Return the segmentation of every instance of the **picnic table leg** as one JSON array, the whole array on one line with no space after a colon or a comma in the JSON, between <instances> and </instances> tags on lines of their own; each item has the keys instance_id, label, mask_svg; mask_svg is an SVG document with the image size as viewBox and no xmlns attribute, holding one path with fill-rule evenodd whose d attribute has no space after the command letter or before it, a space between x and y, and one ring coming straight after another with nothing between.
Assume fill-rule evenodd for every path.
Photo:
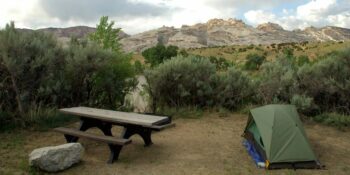
<instances>
[{"instance_id":1,"label":"picnic table leg","mask_svg":"<svg viewBox=\"0 0 350 175\"><path fill-rule=\"evenodd\" d=\"M145 147L149 146L153 144L151 137L152 130L148 128L145 128L141 126L125 126L123 131L121 137L125 139L129 139L132 135L137 134L141 136L144 141L145 145Z\"/></svg>"},{"instance_id":2,"label":"picnic table leg","mask_svg":"<svg viewBox=\"0 0 350 175\"><path fill-rule=\"evenodd\" d=\"M110 155L109 159L107 163L111 164L115 161L118 160L119 155L122 148L122 146L118 145L108 144L110 151Z\"/></svg>"},{"instance_id":3,"label":"picnic table leg","mask_svg":"<svg viewBox=\"0 0 350 175\"><path fill-rule=\"evenodd\" d=\"M96 127L100 129L104 134L104 135L108 136L112 136L111 127L112 129L112 124L104 122L102 122L99 120L90 119L82 117L80 121L79 131L85 131L93 127ZM70 143L71 142L77 142L79 138L79 137L65 135L66 140Z\"/></svg>"}]
</instances>

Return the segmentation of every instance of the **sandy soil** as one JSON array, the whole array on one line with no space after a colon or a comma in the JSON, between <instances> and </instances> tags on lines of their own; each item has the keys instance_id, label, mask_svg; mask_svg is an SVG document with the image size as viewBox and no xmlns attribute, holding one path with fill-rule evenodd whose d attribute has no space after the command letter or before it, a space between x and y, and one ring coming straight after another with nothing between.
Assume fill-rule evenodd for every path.
<instances>
[{"instance_id":1,"label":"sandy soil","mask_svg":"<svg viewBox=\"0 0 350 175\"><path fill-rule=\"evenodd\" d=\"M137 136L132 137L133 143L123 148L120 156L118 162L111 164L106 164L109 153L108 147L104 144L82 139L80 141L85 148L85 153L82 162L59 174L78 174L145 175L183 175L202 174L204 175L247 174L332 174L343 175L350 174L350 131L345 132L329 127L312 123L305 124L306 131L314 149L321 162L326 165L327 170L266 170L257 168L242 145L242 140L241 135L246 122L246 115L234 114L224 118L220 118L216 113L205 113L203 118L199 119L177 119L173 122L178 126L153 134L153 141L155 144L150 147L144 147L141 138ZM22 132L16 136L20 137L18 142L12 143L15 137L13 134L1 134L0 139L5 142L0 144L0 174L22 174L29 169L26 167L27 155L34 149L39 147L56 145L66 143L62 135L54 132ZM112 132L116 135L121 132L121 128L115 126ZM95 129L88 132L100 132Z\"/></svg>"}]
</instances>

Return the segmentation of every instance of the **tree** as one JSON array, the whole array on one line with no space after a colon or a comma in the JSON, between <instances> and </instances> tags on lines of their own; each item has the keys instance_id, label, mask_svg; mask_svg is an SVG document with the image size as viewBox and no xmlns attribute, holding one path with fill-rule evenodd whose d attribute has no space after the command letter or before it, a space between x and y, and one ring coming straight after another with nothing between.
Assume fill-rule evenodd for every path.
<instances>
[{"instance_id":1,"label":"tree","mask_svg":"<svg viewBox=\"0 0 350 175\"><path fill-rule=\"evenodd\" d=\"M171 46L171 45L167 47L161 44L158 44L157 46L147 49L141 53L145 59L147 64L148 63L152 65L150 66L153 67L161 63L165 60L169 59L172 57L177 56L178 52L178 47L176 46Z\"/></svg>"},{"instance_id":2,"label":"tree","mask_svg":"<svg viewBox=\"0 0 350 175\"><path fill-rule=\"evenodd\" d=\"M250 70L255 70L259 69L261 65L265 60L266 59L265 56L261 56L257 54L250 54L246 56L246 60L247 60L245 64L245 69Z\"/></svg>"},{"instance_id":3,"label":"tree","mask_svg":"<svg viewBox=\"0 0 350 175\"><path fill-rule=\"evenodd\" d=\"M115 21L108 22L108 16L103 16L100 18L100 22L96 27L96 32L93 33L89 35L90 40L95 42L100 45L105 49L110 49L114 51L120 51L121 44L119 42L120 38L119 37L119 33L121 30L121 28L118 28L114 29L113 27L115 23L113 22Z\"/></svg>"}]
</instances>

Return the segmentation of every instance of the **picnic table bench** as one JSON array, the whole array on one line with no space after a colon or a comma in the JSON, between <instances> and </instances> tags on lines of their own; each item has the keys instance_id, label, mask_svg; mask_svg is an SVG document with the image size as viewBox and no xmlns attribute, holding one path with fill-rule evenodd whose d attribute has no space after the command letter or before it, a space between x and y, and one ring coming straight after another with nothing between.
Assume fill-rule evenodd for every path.
<instances>
[{"instance_id":1,"label":"picnic table bench","mask_svg":"<svg viewBox=\"0 0 350 175\"><path fill-rule=\"evenodd\" d=\"M54 131L58 132L63 133L67 142L69 143L78 141L79 137L83 137L89 139L101 142L107 143L110 149L110 155L108 163L112 163L118 159L121 150L123 146L131 143L130 137L136 134L140 135L144 142L146 147L153 144L151 137L152 131L160 131L164 129L176 125L171 121L171 117L127 112L114 111L110 110L100 109L85 107L75 107L71 108L64 108L59 110L60 112L74 116L80 117L80 125L78 129L65 128L63 127L55 128ZM118 125L124 127L123 131L120 137L116 137L112 135L111 129L113 125ZM95 127L99 128L105 135L98 135L90 133L84 132L90 128L94 128Z\"/></svg>"}]
</instances>

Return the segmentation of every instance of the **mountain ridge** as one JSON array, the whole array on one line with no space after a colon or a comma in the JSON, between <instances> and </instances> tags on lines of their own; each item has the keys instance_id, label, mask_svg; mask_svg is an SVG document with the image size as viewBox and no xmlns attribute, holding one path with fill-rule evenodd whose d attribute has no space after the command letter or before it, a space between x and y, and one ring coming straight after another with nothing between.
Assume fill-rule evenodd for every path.
<instances>
[{"instance_id":1,"label":"mountain ridge","mask_svg":"<svg viewBox=\"0 0 350 175\"><path fill-rule=\"evenodd\" d=\"M314 27L308 27L302 30L298 29L292 31L283 29L283 27L278 24L269 22L261 24L256 27L245 24L242 20L229 18L228 20L214 18L209 20L205 23L199 23L192 25L183 25L179 28L165 26L133 35L129 35L123 32L120 33L120 41L123 46L123 49L128 52L140 52L159 43L166 45L174 45L183 48L194 48L220 46L234 45L265 44L274 44L295 42L332 41L341 41L350 40L350 29L332 26L327 26L318 28ZM62 28L53 28L37 29L40 31L51 33L59 38L67 40L67 38L74 37L81 38L85 37L90 33L95 31L96 28L84 26L74 26L76 27Z\"/></svg>"}]
</instances>

